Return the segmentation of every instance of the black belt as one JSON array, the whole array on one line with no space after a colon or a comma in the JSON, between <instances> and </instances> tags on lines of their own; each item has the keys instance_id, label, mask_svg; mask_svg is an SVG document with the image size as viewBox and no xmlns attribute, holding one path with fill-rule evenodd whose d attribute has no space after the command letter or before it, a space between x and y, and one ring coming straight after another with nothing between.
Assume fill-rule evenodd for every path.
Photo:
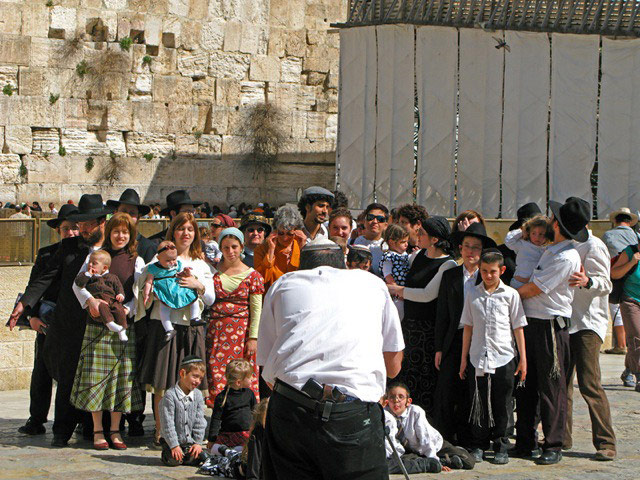
<instances>
[{"instance_id":1,"label":"black belt","mask_svg":"<svg viewBox=\"0 0 640 480\"><path fill-rule=\"evenodd\" d=\"M313 399L306 394L283 382L277 379L273 390L284 397L310 411L319 415L323 421L327 421L330 417L331 413L336 413L347 412L357 410L367 403L357 400L350 402L337 403L332 401L317 401Z\"/></svg>"},{"instance_id":2,"label":"black belt","mask_svg":"<svg viewBox=\"0 0 640 480\"><path fill-rule=\"evenodd\" d=\"M567 323L570 321L570 317L556 316L552 317L554 318L547 319L543 319L531 317L526 317L528 322L539 323L550 323L550 322L555 320L562 319Z\"/></svg>"}]
</instances>

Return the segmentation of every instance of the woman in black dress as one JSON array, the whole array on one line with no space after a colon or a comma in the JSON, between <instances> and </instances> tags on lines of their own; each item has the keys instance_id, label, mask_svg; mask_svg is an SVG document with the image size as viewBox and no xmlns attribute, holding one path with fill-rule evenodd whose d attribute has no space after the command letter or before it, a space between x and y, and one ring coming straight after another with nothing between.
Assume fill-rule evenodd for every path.
<instances>
[{"instance_id":1,"label":"woman in black dress","mask_svg":"<svg viewBox=\"0 0 640 480\"><path fill-rule=\"evenodd\" d=\"M404 287L388 285L391 294L404 298L405 313L402 323L405 342L404 359L400 377L409 387L414 402L424 408L427 414L431 416L437 377L434 361L435 353L435 323L438 291L443 272L457 265L451 256L450 246L448 240L451 231L448 220L443 217L435 216L423 220L418 244L421 249L413 258Z\"/></svg>"}]
</instances>

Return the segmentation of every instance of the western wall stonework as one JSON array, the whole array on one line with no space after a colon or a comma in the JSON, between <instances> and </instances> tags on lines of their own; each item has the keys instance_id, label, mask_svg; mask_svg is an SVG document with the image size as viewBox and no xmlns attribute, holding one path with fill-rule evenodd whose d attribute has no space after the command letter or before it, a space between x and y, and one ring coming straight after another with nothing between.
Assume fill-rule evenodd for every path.
<instances>
[{"instance_id":1,"label":"western wall stonework","mask_svg":"<svg viewBox=\"0 0 640 480\"><path fill-rule=\"evenodd\" d=\"M0 201L66 202L88 191L98 191L106 198L116 198L125 187L136 188L147 202L163 202L166 194L177 188L188 188L194 198L220 205L264 200L274 203L294 201L300 189L311 184L333 187L337 130L339 37L328 25L346 19L347 0L0 0ZM280 140L267 147L266 166L259 166L255 159L262 145L249 125L262 104L270 105L267 131Z\"/></svg>"}]
</instances>

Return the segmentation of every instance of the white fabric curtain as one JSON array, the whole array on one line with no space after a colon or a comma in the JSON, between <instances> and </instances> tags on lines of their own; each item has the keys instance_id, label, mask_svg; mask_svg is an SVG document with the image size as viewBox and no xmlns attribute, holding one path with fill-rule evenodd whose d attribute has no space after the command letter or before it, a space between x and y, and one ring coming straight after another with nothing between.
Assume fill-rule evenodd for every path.
<instances>
[{"instance_id":1,"label":"white fabric curtain","mask_svg":"<svg viewBox=\"0 0 640 480\"><path fill-rule=\"evenodd\" d=\"M376 38L375 27L360 27L340 30L340 82L337 169L340 188L348 197L350 205L354 208L363 208L373 201L375 178L375 154L376 110L375 106L377 87Z\"/></svg>"},{"instance_id":2,"label":"white fabric curtain","mask_svg":"<svg viewBox=\"0 0 640 480\"><path fill-rule=\"evenodd\" d=\"M552 34L552 74L551 97L550 148L549 154L550 180L550 200L564 202L568 196L576 196L591 202L592 198L590 176L595 160L596 130L596 117L598 86L599 37L594 35Z\"/></svg>"},{"instance_id":3,"label":"white fabric curtain","mask_svg":"<svg viewBox=\"0 0 640 480\"><path fill-rule=\"evenodd\" d=\"M544 211L546 202L547 134L548 108L550 81L550 47L547 33L536 33L507 31L504 38L511 51L506 53L505 72L502 185L502 218L515 218L518 207L530 202L536 202Z\"/></svg>"},{"instance_id":4,"label":"white fabric curtain","mask_svg":"<svg viewBox=\"0 0 640 480\"><path fill-rule=\"evenodd\" d=\"M640 209L640 124L640 39L621 39L613 40L603 37L602 42L602 67L598 149L598 218L606 218L610 212L622 207L629 207L633 211Z\"/></svg>"},{"instance_id":5,"label":"white fabric curtain","mask_svg":"<svg viewBox=\"0 0 640 480\"><path fill-rule=\"evenodd\" d=\"M458 33L456 29L445 27L428 26L417 28L416 41L416 74L420 122L417 173L417 204L424 205L430 214L452 216L454 212L454 158L455 140Z\"/></svg>"},{"instance_id":6,"label":"white fabric curtain","mask_svg":"<svg viewBox=\"0 0 640 480\"><path fill-rule=\"evenodd\" d=\"M460 29L459 141L457 206L459 211L470 209L481 211L485 217L496 217L499 212L499 184L502 111L503 49L496 49L497 42L493 37L503 38L503 32L488 32L472 29Z\"/></svg>"},{"instance_id":7,"label":"white fabric curtain","mask_svg":"<svg viewBox=\"0 0 640 480\"><path fill-rule=\"evenodd\" d=\"M377 27L378 63L376 162L376 185L375 190L377 201L393 208L413 201L414 154L413 149L414 119L414 27L406 25L386 25Z\"/></svg>"}]
</instances>

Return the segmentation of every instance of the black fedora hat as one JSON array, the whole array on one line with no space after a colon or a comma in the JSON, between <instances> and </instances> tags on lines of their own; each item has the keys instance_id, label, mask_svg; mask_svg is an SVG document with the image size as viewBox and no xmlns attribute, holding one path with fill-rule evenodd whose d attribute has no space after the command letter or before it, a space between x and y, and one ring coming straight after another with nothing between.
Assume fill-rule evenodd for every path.
<instances>
[{"instance_id":1,"label":"black fedora hat","mask_svg":"<svg viewBox=\"0 0 640 480\"><path fill-rule=\"evenodd\" d=\"M525 221L530 218L534 217L535 215L542 214L541 210L537 204L533 202L530 202L520 207L517 211L517 221L512 224L509 228L510 231L516 229L520 228Z\"/></svg>"},{"instance_id":2,"label":"black fedora hat","mask_svg":"<svg viewBox=\"0 0 640 480\"><path fill-rule=\"evenodd\" d=\"M104 206L101 195L99 194L85 194L81 196L78 206L78 212L68 216L69 220L78 222L87 221L102 217L114 212L112 208Z\"/></svg>"},{"instance_id":3,"label":"black fedora hat","mask_svg":"<svg viewBox=\"0 0 640 480\"><path fill-rule=\"evenodd\" d=\"M574 197L571 197L567 202L563 204L553 201L549 201L549 206L555 218L569 235L571 239L581 242L588 240L589 235L586 227L589 222L591 215L591 209L589 203L582 199Z\"/></svg>"},{"instance_id":4,"label":"black fedora hat","mask_svg":"<svg viewBox=\"0 0 640 480\"><path fill-rule=\"evenodd\" d=\"M466 230L462 231L457 231L452 233L450 238L452 245L460 245L466 236L471 236L480 239L482 242L483 249L492 248L497 246L496 242L487 235L485 227L481 222L475 222L470 224Z\"/></svg>"},{"instance_id":5,"label":"black fedora hat","mask_svg":"<svg viewBox=\"0 0 640 480\"><path fill-rule=\"evenodd\" d=\"M138 208L139 216L143 216L150 212L151 208L148 206L140 203L140 198L138 194L134 189L128 188L121 195L119 201L113 200L108 200L107 205L115 210L117 210L120 204L132 205Z\"/></svg>"},{"instance_id":6,"label":"black fedora hat","mask_svg":"<svg viewBox=\"0 0 640 480\"><path fill-rule=\"evenodd\" d=\"M178 191L171 192L166 198L167 207L160 211L161 215L169 215L172 210L178 211L181 205L189 205L198 206L202 204L202 202L198 202L191 200L189 193L185 190L176 190Z\"/></svg>"},{"instance_id":7,"label":"black fedora hat","mask_svg":"<svg viewBox=\"0 0 640 480\"><path fill-rule=\"evenodd\" d=\"M78 207L72 204L63 204L59 210L57 218L50 219L46 223L49 227L54 229L58 228L63 221L67 220L69 216L78 212Z\"/></svg>"}]
</instances>

